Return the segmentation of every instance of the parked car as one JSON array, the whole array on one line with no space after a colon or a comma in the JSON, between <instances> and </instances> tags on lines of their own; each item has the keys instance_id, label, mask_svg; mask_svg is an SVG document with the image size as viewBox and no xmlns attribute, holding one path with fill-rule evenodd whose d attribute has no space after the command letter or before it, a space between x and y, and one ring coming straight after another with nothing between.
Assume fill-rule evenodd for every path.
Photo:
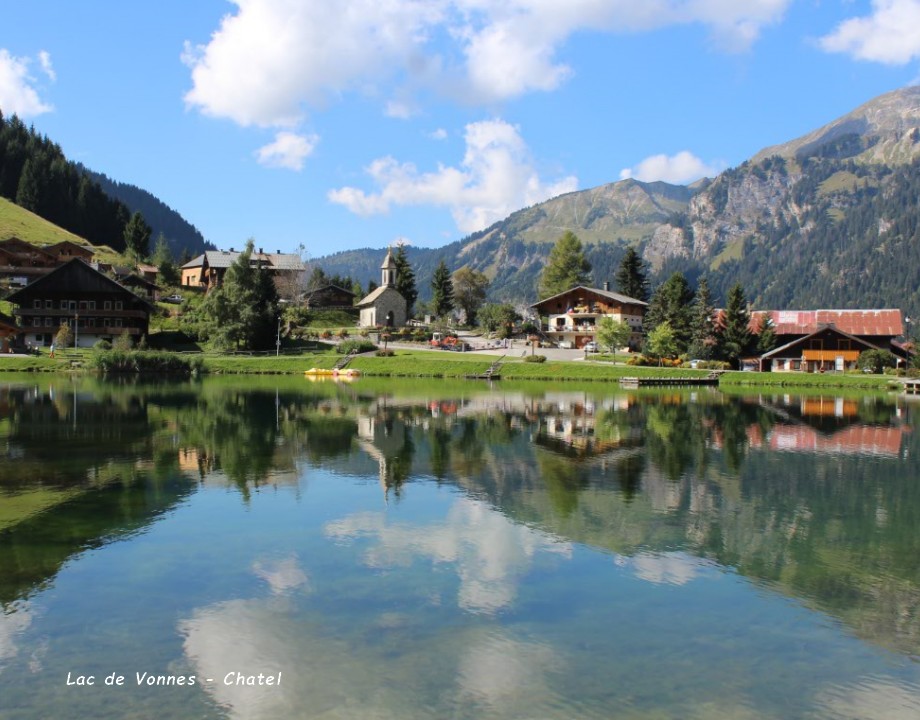
<instances>
[{"instance_id":1,"label":"parked car","mask_svg":"<svg viewBox=\"0 0 920 720\"><path fill-rule=\"evenodd\" d=\"M183 300L182 296L178 294L172 294L163 298L162 297L162 302L177 304L180 304Z\"/></svg>"},{"instance_id":2,"label":"parked car","mask_svg":"<svg viewBox=\"0 0 920 720\"><path fill-rule=\"evenodd\" d=\"M584 345L585 351L591 353L598 353L598 346L596 342L590 341Z\"/></svg>"}]
</instances>

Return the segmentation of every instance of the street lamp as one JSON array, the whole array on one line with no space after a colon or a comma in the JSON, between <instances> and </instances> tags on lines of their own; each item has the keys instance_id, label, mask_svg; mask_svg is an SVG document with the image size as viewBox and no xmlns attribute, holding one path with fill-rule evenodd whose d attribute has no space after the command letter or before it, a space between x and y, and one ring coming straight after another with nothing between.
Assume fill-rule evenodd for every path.
<instances>
[{"instance_id":1,"label":"street lamp","mask_svg":"<svg viewBox=\"0 0 920 720\"><path fill-rule=\"evenodd\" d=\"M281 326L281 317L279 314L278 319L277 331L276 342L276 357L280 357L280 350L281 340L280 336Z\"/></svg>"}]
</instances>

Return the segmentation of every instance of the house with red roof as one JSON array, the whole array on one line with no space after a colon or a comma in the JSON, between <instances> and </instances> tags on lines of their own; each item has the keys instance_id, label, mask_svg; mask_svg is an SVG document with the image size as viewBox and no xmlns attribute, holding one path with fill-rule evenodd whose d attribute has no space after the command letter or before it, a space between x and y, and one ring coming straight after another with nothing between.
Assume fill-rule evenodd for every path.
<instances>
[{"instance_id":1,"label":"house with red roof","mask_svg":"<svg viewBox=\"0 0 920 720\"><path fill-rule=\"evenodd\" d=\"M876 310L854 309L850 310L811 310L755 311L751 313L751 328L754 332L762 326L764 316L768 316L777 339L776 347L758 358L759 369L765 371L800 371L811 372L856 370L859 354L865 350L878 349L887 350L902 358L908 358L909 351L896 340L904 335L904 322L900 309L882 309Z\"/></svg>"}]
</instances>

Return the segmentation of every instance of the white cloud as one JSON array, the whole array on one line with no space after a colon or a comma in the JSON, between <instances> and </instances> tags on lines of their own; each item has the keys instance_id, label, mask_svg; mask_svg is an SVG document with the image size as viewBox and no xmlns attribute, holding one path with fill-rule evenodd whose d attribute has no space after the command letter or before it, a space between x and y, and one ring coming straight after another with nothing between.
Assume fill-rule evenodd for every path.
<instances>
[{"instance_id":1,"label":"white cloud","mask_svg":"<svg viewBox=\"0 0 920 720\"><path fill-rule=\"evenodd\" d=\"M620 179L634 178L644 182L663 181L675 184L685 184L704 177L712 177L720 172L723 168L706 163L688 151L682 151L672 156L661 154L651 156L643 160L634 167L621 170Z\"/></svg>"},{"instance_id":2,"label":"white cloud","mask_svg":"<svg viewBox=\"0 0 920 720\"><path fill-rule=\"evenodd\" d=\"M34 86L34 79L29 75L28 68L31 60L27 58L20 58L12 56L6 49L0 49L0 109L7 115L16 114L23 118L36 116L51 111L52 106L42 101ZM46 53L40 55L40 62L44 65ZM50 56L47 60L50 69Z\"/></svg>"},{"instance_id":3,"label":"white cloud","mask_svg":"<svg viewBox=\"0 0 920 720\"><path fill-rule=\"evenodd\" d=\"M872 0L872 12L869 16L849 19L843 22L831 33L820 40L820 45L825 51L849 54L855 59L871 61L894 65L901 65L920 57L920 0Z\"/></svg>"},{"instance_id":4,"label":"white cloud","mask_svg":"<svg viewBox=\"0 0 920 720\"><path fill-rule=\"evenodd\" d=\"M429 138L436 140L442 140L447 139L448 135L447 131L443 128L439 128L429 133Z\"/></svg>"},{"instance_id":5,"label":"white cloud","mask_svg":"<svg viewBox=\"0 0 920 720\"><path fill-rule=\"evenodd\" d=\"M577 188L577 178L570 176L553 183L545 183L532 166L527 148L517 128L501 120L489 120L466 125L466 152L459 167L440 166L437 171L422 173L411 163L401 163L391 157L378 158L366 170L380 191L371 194L351 186L329 191L329 201L343 205L356 214L369 215L387 212L392 205L431 205L449 207L459 230L466 232L480 230L516 210Z\"/></svg>"},{"instance_id":6,"label":"white cloud","mask_svg":"<svg viewBox=\"0 0 920 720\"><path fill-rule=\"evenodd\" d=\"M303 168L304 160L312 154L319 140L318 135L310 135L306 136L286 131L277 132L274 142L264 146L256 152L258 162L264 166L290 169L298 171Z\"/></svg>"},{"instance_id":7,"label":"white cloud","mask_svg":"<svg viewBox=\"0 0 920 720\"><path fill-rule=\"evenodd\" d=\"M453 505L443 523L412 527L402 524L390 524L383 513L358 513L328 524L325 528L326 536L341 542L351 542L360 538L372 537L378 542L365 555L366 564L376 569L410 565L417 557L426 558L436 564L448 564L454 567L459 578L458 605L469 612L492 614L512 604L516 595L519 581L540 553L554 553L569 557L571 546L537 531L515 524L483 503L462 498Z\"/></svg>"},{"instance_id":8,"label":"white cloud","mask_svg":"<svg viewBox=\"0 0 920 720\"><path fill-rule=\"evenodd\" d=\"M392 100L387 102L384 113L387 117L398 119L408 119L412 117L416 114L416 109L409 103L400 101Z\"/></svg>"},{"instance_id":9,"label":"white cloud","mask_svg":"<svg viewBox=\"0 0 920 720\"><path fill-rule=\"evenodd\" d=\"M56 74L53 68L50 55L47 51L41 50L38 55L39 61L43 71L52 82L56 81Z\"/></svg>"},{"instance_id":10,"label":"white cloud","mask_svg":"<svg viewBox=\"0 0 920 720\"><path fill-rule=\"evenodd\" d=\"M651 0L639 3L634 0L390 0L340 0L232 0L237 10L224 17L206 45L187 44L181 58L191 69L192 87L185 96L187 104L209 115L229 118L241 125L294 127L303 117L307 107L316 108L346 92L378 92L381 85L395 85L397 93L422 86L465 97L473 102L491 102L515 97L528 92L554 90L573 73L556 55L575 32L644 32L671 25L698 24L707 28L720 46L732 52L749 48L764 27L779 22L791 0ZM412 104L404 100L390 104L387 113L414 112Z\"/></svg>"}]
</instances>

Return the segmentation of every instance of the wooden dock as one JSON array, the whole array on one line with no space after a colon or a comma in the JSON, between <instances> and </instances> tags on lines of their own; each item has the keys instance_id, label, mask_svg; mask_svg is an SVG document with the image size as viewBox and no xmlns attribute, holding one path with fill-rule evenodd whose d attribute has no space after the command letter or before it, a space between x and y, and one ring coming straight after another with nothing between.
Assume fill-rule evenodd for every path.
<instances>
[{"instance_id":1,"label":"wooden dock","mask_svg":"<svg viewBox=\"0 0 920 720\"><path fill-rule=\"evenodd\" d=\"M659 386L680 387L709 386L717 386L719 382L719 378L718 374L710 374L709 376L701 377L670 377L662 376L624 377L619 380L620 385L630 388L651 387Z\"/></svg>"}]
</instances>

